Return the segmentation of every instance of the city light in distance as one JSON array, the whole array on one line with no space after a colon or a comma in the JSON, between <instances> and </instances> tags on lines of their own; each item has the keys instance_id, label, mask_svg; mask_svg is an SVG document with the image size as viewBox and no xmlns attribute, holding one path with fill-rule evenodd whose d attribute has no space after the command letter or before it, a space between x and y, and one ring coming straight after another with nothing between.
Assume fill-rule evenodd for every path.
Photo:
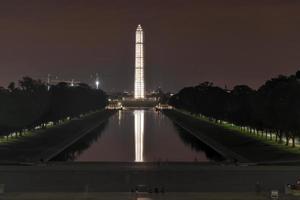
<instances>
[{"instance_id":1,"label":"city light in distance","mask_svg":"<svg viewBox=\"0 0 300 200\"><path fill-rule=\"evenodd\" d=\"M99 89L99 84L101 83L97 80L95 81L96 89Z\"/></svg>"}]
</instances>

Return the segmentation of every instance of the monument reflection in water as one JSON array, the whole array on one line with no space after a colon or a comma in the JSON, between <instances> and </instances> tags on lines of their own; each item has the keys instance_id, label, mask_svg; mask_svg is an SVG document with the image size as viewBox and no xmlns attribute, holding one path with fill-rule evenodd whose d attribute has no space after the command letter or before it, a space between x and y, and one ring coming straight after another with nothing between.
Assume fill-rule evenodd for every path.
<instances>
[{"instance_id":1,"label":"monument reflection in water","mask_svg":"<svg viewBox=\"0 0 300 200\"><path fill-rule=\"evenodd\" d=\"M135 110L134 113L134 124L135 130L134 128L135 142L135 162L143 162L144 160L143 152L144 148L144 110Z\"/></svg>"},{"instance_id":2,"label":"monument reflection in water","mask_svg":"<svg viewBox=\"0 0 300 200\"><path fill-rule=\"evenodd\" d=\"M177 126L167 117L163 113L152 110L141 110L143 109L133 110L121 110L113 116L105 123L85 136L56 157L53 161L103 162L134 162L138 163L149 162L193 162L197 161L201 162L218 161L222 160L219 155L192 135L187 132L183 129Z\"/></svg>"}]
</instances>

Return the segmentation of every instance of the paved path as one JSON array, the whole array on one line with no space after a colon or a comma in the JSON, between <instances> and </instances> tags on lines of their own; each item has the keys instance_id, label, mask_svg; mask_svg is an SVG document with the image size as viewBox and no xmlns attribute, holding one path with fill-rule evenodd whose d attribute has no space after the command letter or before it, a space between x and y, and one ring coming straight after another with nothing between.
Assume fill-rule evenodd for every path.
<instances>
[{"instance_id":1,"label":"paved path","mask_svg":"<svg viewBox=\"0 0 300 200\"><path fill-rule=\"evenodd\" d=\"M183 129L190 134L199 139L199 140L207 145L226 159L230 161L236 160L240 162L247 163L251 163L251 161L237 153L230 150L231 149L214 140L205 134L202 134L201 131L198 130L192 127L190 128L185 125L185 123L175 118L172 118L172 121L177 125Z\"/></svg>"},{"instance_id":2,"label":"paved path","mask_svg":"<svg viewBox=\"0 0 300 200\"><path fill-rule=\"evenodd\" d=\"M33 166L0 166L0 184L5 184L5 192L83 192L87 190L90 192L129 192L138 185L145 185L152 188L159 187L164 187L166 192L205 192L209 193L214 192L255 192L256 188L256 183L259 182L262 191L268 191L272 189L284 190L284 185L288 183L294 183L300 174L300 166L224 166L211 164L191 163L111 163L49 163Z\"/></svg>"},{"instance_id":3,"label":"paved path","mask_svg":"<svg viewBox=\"0 0 300 200\"><path fill-rule=\"evenodd\" d=\"M6 162L36 162L42 159L45 161L49 160L55 156L69 146L90 132L98 127L112 115L114 111L103 110L89 115L81 118L72 120L64 124L56 126L43 130L39 130L33 133L33 135L20 137L16 140L12 142L4 143L0 143L0 164Z\"/></svg>"},{"instance_id":4,"label":"paved path","mask_svg":"<svg viewBox=\"0 0 300 200\"><path fill-rule=\"evenodd\" d=\"M292 153L263 142L236 131L227 129L223 127L196 118L178 111L174 110L167 110L163 112L176 124L198 138L209 146L210 146L222 155L230 159L236 160L243 163L271 163L291 161L300 161L300 154Z\"/></svg>"}]
</instances>

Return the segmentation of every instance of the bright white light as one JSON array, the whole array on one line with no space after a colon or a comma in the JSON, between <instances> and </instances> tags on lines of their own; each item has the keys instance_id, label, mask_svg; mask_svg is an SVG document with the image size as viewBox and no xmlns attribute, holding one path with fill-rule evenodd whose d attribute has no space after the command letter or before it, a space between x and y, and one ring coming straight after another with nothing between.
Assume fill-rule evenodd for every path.
<instances>
[{"instance_id":1,"label":"bright white light","mask_svg":"<svg viewBox=\"0 0 300 200\"><path fill-rule=\"evenodd\" d=\"M99 84L101 83L97 80L95 83L96 85L96 89L99 89Z\"/></svg>"},{"instance_id":2,"label":"bright white light","mask_svg":"<svg viewBox=\"0 0 300 200\"><path fill-rule=\"evenodd\" d=\"M72 79L71 82L70 86L73 87L74 85L74 79Z\"/></svg>"},{"instance_id":3,"label":"bright white light","mask_svg":"<svg viewBox=\"0 0 300 200\"><path fill-rule=\"evenodd\" d=\"M135 79L134 98L137 99L141 99L145 98L144 92L145 88L144 79L144 58L143 39L143 31L141 25L138 25L136 32L136 39L135 58Z\"/></svg>"},{"instance_id":4,"label":"bright white light","mask_svg":"<svg viewBox=\"0 0 300 200\"><path fill-rule=\"evenodd\" d=\"M135 110L134 113L135 134L135 162L142 162L144 161L143 154L144 136L144 110Z\"/></svg>"}]
</instances>

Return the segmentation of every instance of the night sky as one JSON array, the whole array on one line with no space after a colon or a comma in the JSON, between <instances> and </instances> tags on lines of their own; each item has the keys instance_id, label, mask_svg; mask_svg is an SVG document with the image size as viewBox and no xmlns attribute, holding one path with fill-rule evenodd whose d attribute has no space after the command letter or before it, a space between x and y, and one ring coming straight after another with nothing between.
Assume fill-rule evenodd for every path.
<instances>
[{"instance_id":1,"label":"night sky","mask_svg":"<svg viewBox=\"0 0 300 200\"><path fill-rule=\"evenodd\" d=\"M136 25L142 24L145 34L145 54L146 86L148 90L161 86L165 90L177 91L185 86L197 84L204 81L213 81L217 85L231 87L236 84L247 84L255 88L262 84L266 80L279 74L290 74L300 69L300 0L209 0L205 1L195 0L80 0L0 0L0 85L5 86L11 81L15 81L26 75L36 78L45 79L48 73L63 79L75 79L86 82L90 81L90 75L99 72L105 91L132 90L134 78L134 41Z\"/></svg>"}]
</instances>

